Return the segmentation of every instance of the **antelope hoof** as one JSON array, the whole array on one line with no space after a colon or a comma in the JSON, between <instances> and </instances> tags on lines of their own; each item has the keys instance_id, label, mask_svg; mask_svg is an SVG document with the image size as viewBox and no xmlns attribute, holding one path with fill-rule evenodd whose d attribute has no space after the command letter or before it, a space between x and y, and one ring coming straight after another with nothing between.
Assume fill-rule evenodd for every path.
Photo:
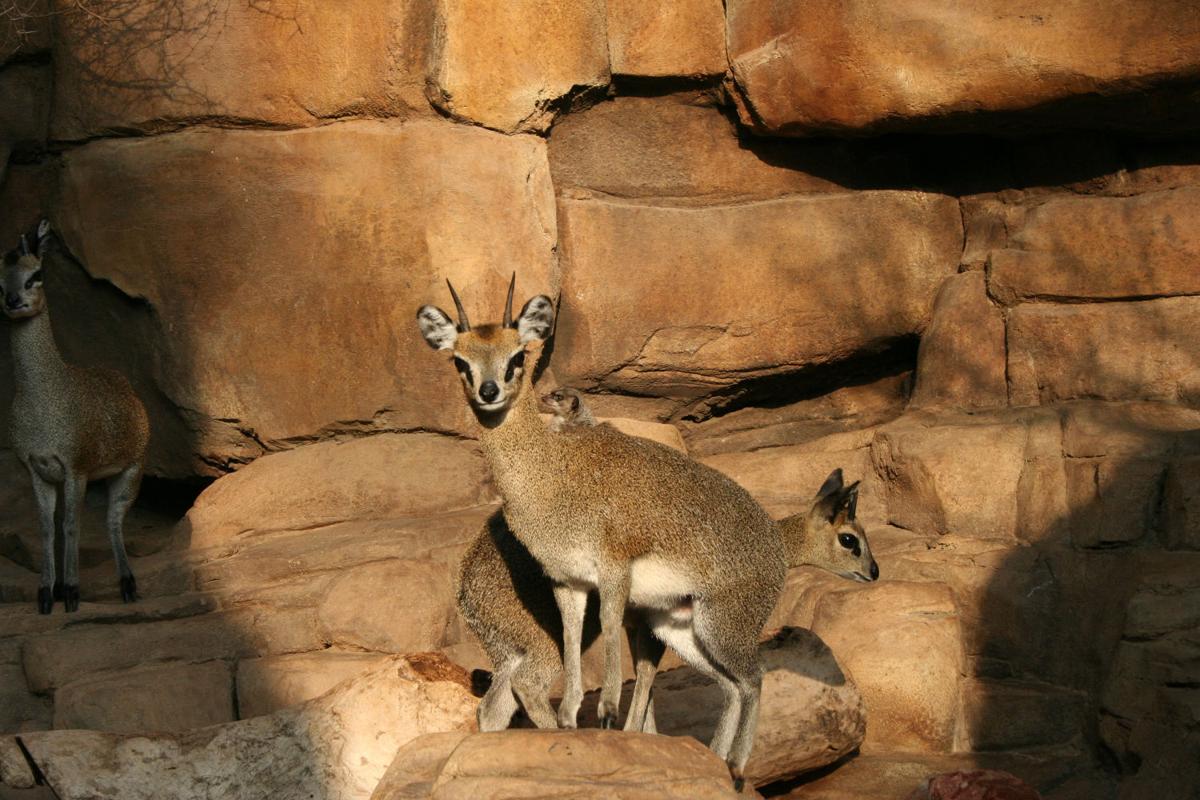
<instances>
[{"instance_id":1,"label":"antelope hoof","mask_svg":"<svg viewBox=\"0 0 1200 800\"><path fill-rule=\"evenodd\" d=\"M742 769L735 767L731 767L730 770L731 775L735 792L742 793L745 785L745 779Z\"/></svg>"},{"instance_id":2,"label":"antelope hoof","mask_svg":"<svg viewBox=\"0 0 1200 800\"><path fill-rule=\"evenodd\" d=\"M38 594L38 613L44 615L50 614L52 610L54 599L54 593L52 587L39 587Z\"/></svg>"},{"instance_id":3,"label":"antelope hoof","mask_svg":"<svg viewBox=\"0 0 1200 800\"><path fill-rule=\"evenodd\" d=\"M128 603L136 601L138 597L136 582L134 575L130 575L121 577L120 582L121 595L123 602Z\"/></svg>"},{"instance_id":4,"label":"antelope hoof","mask_svg":"<svg viewBox=\"0 0 1200 800\"><path fill-rule=\"evenodd\" d=\"M617 716L611 705L603 703L598 710L600 725L601 729L610 730L616 728Z\"/></svg>"},{"instance_id":5,"label":"antelope hoof","mask_svg":"<svg viewBox=\"0 0 1200 800\"><path fill-rule=\"evenodd\" d=\"M65 611L71 613L78 610L80 601L80 593L78 585L63 585L63 598Z\"/></svg>"}]
</instances>

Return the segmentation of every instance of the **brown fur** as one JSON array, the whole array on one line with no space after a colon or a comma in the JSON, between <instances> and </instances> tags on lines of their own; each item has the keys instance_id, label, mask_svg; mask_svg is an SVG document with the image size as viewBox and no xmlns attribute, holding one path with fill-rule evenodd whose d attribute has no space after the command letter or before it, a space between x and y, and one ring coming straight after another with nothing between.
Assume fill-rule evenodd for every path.
<instances>
[{"instance_id":1,"label":"brown fur","mask_svg":"<svg viewBox=\"0 0 1200 800\"><path fill-rule=\"evenodd\" d=\"M78 606L78 508L89 480L109 478L109 534L121 579L122 595L127 601L136 598L136 586L123 545L123 516L135 497L149 438L148 414L126 378L113 370L69 365L62 360L54 340L41 275L47 225L39 233L38 253L9 253L4 260L3 289L6 313L10 318L16 389L11 414L11 441L16 455L29 470L38 502L43 541L43 559L38 610L49 614L55 574L53 539L56 486L62 486L64 539L63 592L68 612Z\"/></svg>"}]
</instances>

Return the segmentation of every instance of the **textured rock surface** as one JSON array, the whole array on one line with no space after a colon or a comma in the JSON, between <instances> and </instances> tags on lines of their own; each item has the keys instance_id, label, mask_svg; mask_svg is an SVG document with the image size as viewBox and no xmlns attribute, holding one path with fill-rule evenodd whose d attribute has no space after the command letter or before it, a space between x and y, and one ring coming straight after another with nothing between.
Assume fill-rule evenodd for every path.
<instances>
[{"instance_id":1,"label":"textured rock surface","mask_svg":"<svg viewBox=\"0 0 1200 800\"><path fill-rule=\"evenodd\" d=\"M445 0L439 4L438 30L429 91L432 102L451 116L506 132L545 130L553 122L558 101L580 88L605 86L609 78L605 4L596 0L565 0L550 6L530 0L488 3L483 14L478 4L467 0Z\"/></svg>"},{"instance_id":2,"label":"textured rock surface","mask_svg":"<svg viewBox=\"0 0 1200 800\"><path fill-rule=\"evenodd\" d=\"M262 717L210 727L182 735L125 735L85 731L57 731L26 735L25 742L53 786L65 798L107 797L142 798L219 796L233 799L269 796L280 798L367 798L402 745L427 732L472 729L476 701L464 686L468 678L460 669L435 656L397 657L309 703ZM0 785L18 789L32 786L32 776L11 738L0 743Z\"/></svg>"},{"instance_id":3,"label":"textured rock surface","mask_svg":"<svg viewBox=\"0 0 1200 800\"><path fill-rule=\"evenodd\" d=\"M933 320L922 338L911 404L916 408L945 407L971 409L1002 407L1007 403L1005 330L1002 314L988 299L984 275L977 270L949 277L938 292L933 311Z\"/></svg>"},{"instance_id":4,"label":"textured rock surface","mask_svg":"<svg viewBox=\"0 0 1200 800\"><path fill-rule=\"evenodd\" d=\"M908 800L1041 800L1041 795L1028 784L1010 773L993 770L975 770L942 774L929 779L928 785L910 795Z\"/></svg>"},{"instance_id":5,"label":"textured rock surface","mask_svg":"<svg viewBox=\"0 0 1200 800\"><path fill-rule=\"evenodd\" d=\"M54 50L56 81L53 125L55 138L78 139L105 132L178 126L208 119L235 119L282 125L309 125L324 119L353 114L391 115L429 107L423 96L424 66L432 23L429 3L419 0L361 0L337 6L315 2L214 4L192 0L164 3L147 0L123 0L100 13L59 1ZM139 56L128 57L135 46Z\"/></svg>"},{"instance_id":6,"label":"textured rock surface","mask_svg":"<svg viewBox=\"0 0 1200 800\"><path fill-rule=\"evenodd\" d=\"M68 339L78 357L108 362L119 351L143 396L152 398L152 470L178 474L253 458L272 440L294 440L329 431L396 427L444 430L467 425L454 372L421 341L411 320L415 307L430 300L446 305L444 277L461 286L467 303L498 315L509 270L496 264L520 265L519 294L556 290L552 264L555 229L544 144L528 137L507 137L464 126L360 122L287 133L199 130L137 140L99 142L74 150L66 160L63 198L56 218L68 246L93 277L105 279L131 297L144 298L151 312L126 330L116 330L86 305L85 293L55 307L82 315ZM244 331L281 329L289 334L244 336ZM174 202L183 187L193 202ZM119 222L129 218L141 220L136 229Z\"/></svg>"},{"instance_id":7,"label":"textured rock surface","mask_svg":"<svg viewBox=\"0 0 1200 800\"><path fill-rule=\"evenodd\" d=\"M1200 70L1200 24L1188 3L1132 5L1111 0L1099 3L1077 0L1048 7L1038 3L1012 4L998 0L963 6L919 0L885 3L868 0L792 5L763 0L732 0L727 5L729 57L746 106L745 121L766 132L788 134L822 130L861 129L916 122L988 125L986 112L1023 112L1079 95L1130 93L1175 80L1194 78Z\"/></svg>"},{"instance_id":8,"label":"textured rock surface","mask_svg":"<svg viewBox=\"0 0 1200 800\"><path fill-rule=\"evenodd\" d=\"M513 798L578 798L583 784L587 792L631 800L686 800L733 799L741 796L734 791L724 763L711 751L692 739L596 730L569 731L511 731L483 734L442 734L418 739L399 752L371 800L393 800L425 798L432 800L486 796Z\"/></svg>"},{"instance_id":9,"label":"textured rock surface","mask_svg":"<svg viewBox=\"0 0 1200 800\"><path fill-rule=\"evenodd\" d=\"M724 11L720 0L688 0L657 6L630 0L607 0L608 49L613 74L645 77L722 75L726 69Z\"/></svg>"},{"instance_id":10,"label":"textured rock surface","mask_svg":"<svg viewBox=\"0 0 1200 800\"><path fill-rule=\"evenodd\" d=\"M564 200L559 203L565 258L564 302L558 336L556 372L569 383L593 382L607 389L691 399L720 390L745 379L842 359L854 352L883 347L888 341L924 330L936 288L957 262L962 235L956 204L932 195L884 192L784 200L700 209L651 207L617 202ZM679 293L680 286L705 285L704 294ZM731 248L735 230L742 244ZM887 289L876 282L886 273Z\"/></svg>"}]
</instances>

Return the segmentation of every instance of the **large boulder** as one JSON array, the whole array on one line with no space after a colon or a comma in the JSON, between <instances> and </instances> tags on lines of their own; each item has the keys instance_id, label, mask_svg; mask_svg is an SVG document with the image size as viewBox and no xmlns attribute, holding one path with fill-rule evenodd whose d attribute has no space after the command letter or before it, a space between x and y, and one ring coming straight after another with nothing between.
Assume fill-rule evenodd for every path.
<instances>
[{"instance_id":1,"label":"large boulder","mask_svg":"<svg viewBox=\"0 0 1200 800\"><path fill-rule=\"evenodd\" d=\"M721 75L726 71L724 9L720 0L683 0L663 5L642 3L637 0L607 0L608 49L613 74L643 77L688 76L695 77Z\"/></svg>"},{"instance_id":2,"label":"large boulder","mask_svg":"<svg viewBox=\"0 0 1200 800\"><path fill-rule=\"evenodd\" d=\"M421 737L400 751L372 796L372 800L456 800L470 798L544 799L600 796L631 800L737 800L726 765L714 753L689 737L671 738L649 734L594 730L551 731L533 730L512 730L486 734L447 733Z\"/></svg>"},{"instance_id":3,"label":"large boulder","mask_svg":"<svg viewBox=\"0 0 1200 800\"><path fill-rule=\"evenodd\" d=\"M962 234L958 204L949 198L915 192L867 192L790 198L746 204L696 208L651 206L606 200L560 200L564 263L563 303L555 351L555 375L570 385L594 384L609 390L690 400L725 391L748 379L784 373L881 348L925 329L936 288L957 266ZM701 291L678 292L682 286L702 287Z\"/></svg>"},{"instance_id":4,"label":"large boulder","mask_svg":"<svg viewBox=\"0 0 1200 800\"><path fill-rule=\"evenodd\" d=\"M56 691L54 697L54 727L60 729L83 729L129 733L171 732L188 730L231 721L237 718L233 677L228 663L217 660L193 664L165 664L134 668L69 683Z\"/></svg>"},{"instance_id":5,"label":"large boulder","mask_svg":"<svg viewBox=\"0 0 1200 800\"><path fill-rule=\"evenodd\" d=\"M343 522L418 516L487 503L486 472L479 452L466 441L432 434L380 434L346 441L322 442L259 458L242 469L215 482L199 496L187 515L184 528L190 536L190 548L198 549L275 531L304 530Z\"/></svg>"},{"instance_id":6,"label":"large boulder","mask_svg":"<svg viewBox=\"0 0 1200 800\"><path fill-rule=\"evenodd\" d=\"M984 273L980 271L970 271L949 277L941 288L934 303L932 320L920 343L916 376L911 401L913 407L922 408L944 407L970 409L1002 407L1007 404L1005 326L1001 311L988 299Z\"/></svg>"},{"instance_id":7,"label":"large boulder","mask_svg":"<svg viewBox=\"0 0 1200 800\"><path fill-rule=\"evenodd\" d=\"M1008 340L1008 372L1011 402L1026 405L1084 398L1111 400L1153 400L1194 406L1200 403L1200 377L1196 355L1200 350L1200 297L1172 297L1142 301L1060 305L1039 303L1025 303L1009 311Z\"/></svg>"},{"instance_id":8,"label":"large boulder","mask_svg":"<svg viewBox=\"0 0 1200 800\"><path fill-rule=\"evenodd\" d=\"M467 0L444 0L437 5L437 27L428 90L431 101L452 117L506 132L546 130L554 120L563 98L585 87L604 87L610 79L606 28L606 7L603 0L565 0L549 5L531 0L511 0L483 5Z\"/></svg>"},{"instance_id":9,"label":"large boulder","mask_svg":"<svg viewBox=\"0 0 1200 800\"><path fill-rule=\"evenodd\" d=\"M238 664L236 676L238 715L243 719L264 715L320 697L335 686L385 662L390 657L379 654L330 649L315 652L288 654L241 660Z\"/></svg>"},{"instance_id":10,"label":"large boulder","mask_svg":"<svg viewBox=\"0 0 1200 800\"><path fill-rule=\"evenodd\" d=\"M990 293L1008 305L1027 300L1116 300L1200 293L1200 232L1200 187L1193 186L1126 197L1057 197L1011 215L1007 224L1012 227L1004 248L992 251L988 269Z\"/></svg>"},{"instance_id":11,"label":"large boulder","mask_svg":"<svg viewBox=\"0 0 1200 800\"><path fill-rule=\"evenodd\" d=\"M393 658L308 703L261 717L207 727L190 733L146 735L75 731L57 731L25 735L24 740L33 757L63 800L118 796L127 800L154 800L165 797L218 797L245 800L267 796L284 800L308 800L314 796L331 800L366 800L402 746L423 734L442 731L468 731L473 728L476 700L470 693L467 673L439 657L427 654ZM34 777L11 737L0 742L0 788L21 789L33 787Z\"/></svg>"},{"instance_id":12,"label":"large boulder","mask_svg":"<svg viewBox=\"0 0 1200 800\"><path fill-rule=\"evenodd\" d=\"M761 131L777 134L799 134L825 130L860 130L921 124L994 126L995 122L982 112L1023 112L1081 96L1125 95L1196 77L1200 72L1200 20L1189 2L1131 5L1117 0L1072 0L1052 5L985 0L967 6L916 0L882 3L875 0L850 0L792 4L763 0L730 0L727 4L728 45L732 70L743 99L743 120ZM1145 120L1117 119L1127 125L1146 124Z\"/></svg>"},{"instance_id":13,"label":"large boulder","mask_svg":"<svg viewBox=\"0 0 1200 800\"><path fill-rule=\"evenodd\" d=\"M419 336L412 314L423 303L449 304L444 278L455 281L476 322L499 318L511 264L519 265L518 296L557 292L555 216L544 143L532 137L511 137L442 121L401 124L362 121L291 132L258 132L199 129L164 136L93 142L67 154L55 218L67 247L87 273L56 261L50 267L50 295L64 348L75 361L113 365L129 373L150 408L153 430L150 471L177 476L219 472L271 449L324 436L380 430L464 430L471 425L456 374Z\"/></svg>"},{"instance_id":14,"label":"large boulder","mask_svg":"<svg viewBox=\"0 0 1200 800\"><path fill-rule=\"evenodd\" d=\"M432 25L432 4L424 0L361 0L335 5L306 2L285 4L232 3L216 6L203 0L163 3L152 0L127 0L100 13L64 0L56 0L54 136L61 139L82 139L115 131L168 129L203 120L245 121L281 125L308 125L347 114L390 116L409 110L429 109L423 94L426 62Z\"/></svg>"}]
</instances>

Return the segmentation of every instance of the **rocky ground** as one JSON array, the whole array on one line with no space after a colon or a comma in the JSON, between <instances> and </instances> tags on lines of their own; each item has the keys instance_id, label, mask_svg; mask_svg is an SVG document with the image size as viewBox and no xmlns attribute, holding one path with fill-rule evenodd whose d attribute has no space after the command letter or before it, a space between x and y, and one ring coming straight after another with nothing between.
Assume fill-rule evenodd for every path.
<instances>
[{"instance_id":1,"label":"rocky ground","mask_svg":"<svg viewBox=\"0 0 1200 800\"><path fill-rule=\"evenodd\" d=\"M137 792L340 797L475 797L534 773L545 791L572 792L558 747L594 754L631 796L725 796L730 789L714 760L685 740L642 740L598 733L471 736L470 670L489 666L452 607L459 555L497 504L452 370L419 340L411 315L454 280L476 320L496 318L513 269L520 298L544 291L561 299L544 385L582 388L598 414L675 444L742 483L776 516L800 510L833 467L864 483L859 504L884 580L861 586L807 569L794 570L765 636L798 627L767 645L782 661L769 680L786 700L764 710L760 790L791 798L904 798L933 773L994 767L1019 776L1056 800L1193 798L1200 783L1200 269L1200 17L1189 2L836 2L571 0L480 5L466 0L119 0L104 5L30 0L0 9L0 237L9 242L43 212L58 232L45 269L56 335L68 359L123 370L148 406L154 431L147 486L127 525L142 601L121 606L96 497L87 510L80 612L33 613L40 548L26 479L5 450L0 464L0 796L31 797L33 778L13 744L20 732L66 798L131 797ZM707 688L682 670L661 678L663 723L705 739ZM0 348L0 413L9 408L13 365Z\"/></svg>"}]
</instances>

